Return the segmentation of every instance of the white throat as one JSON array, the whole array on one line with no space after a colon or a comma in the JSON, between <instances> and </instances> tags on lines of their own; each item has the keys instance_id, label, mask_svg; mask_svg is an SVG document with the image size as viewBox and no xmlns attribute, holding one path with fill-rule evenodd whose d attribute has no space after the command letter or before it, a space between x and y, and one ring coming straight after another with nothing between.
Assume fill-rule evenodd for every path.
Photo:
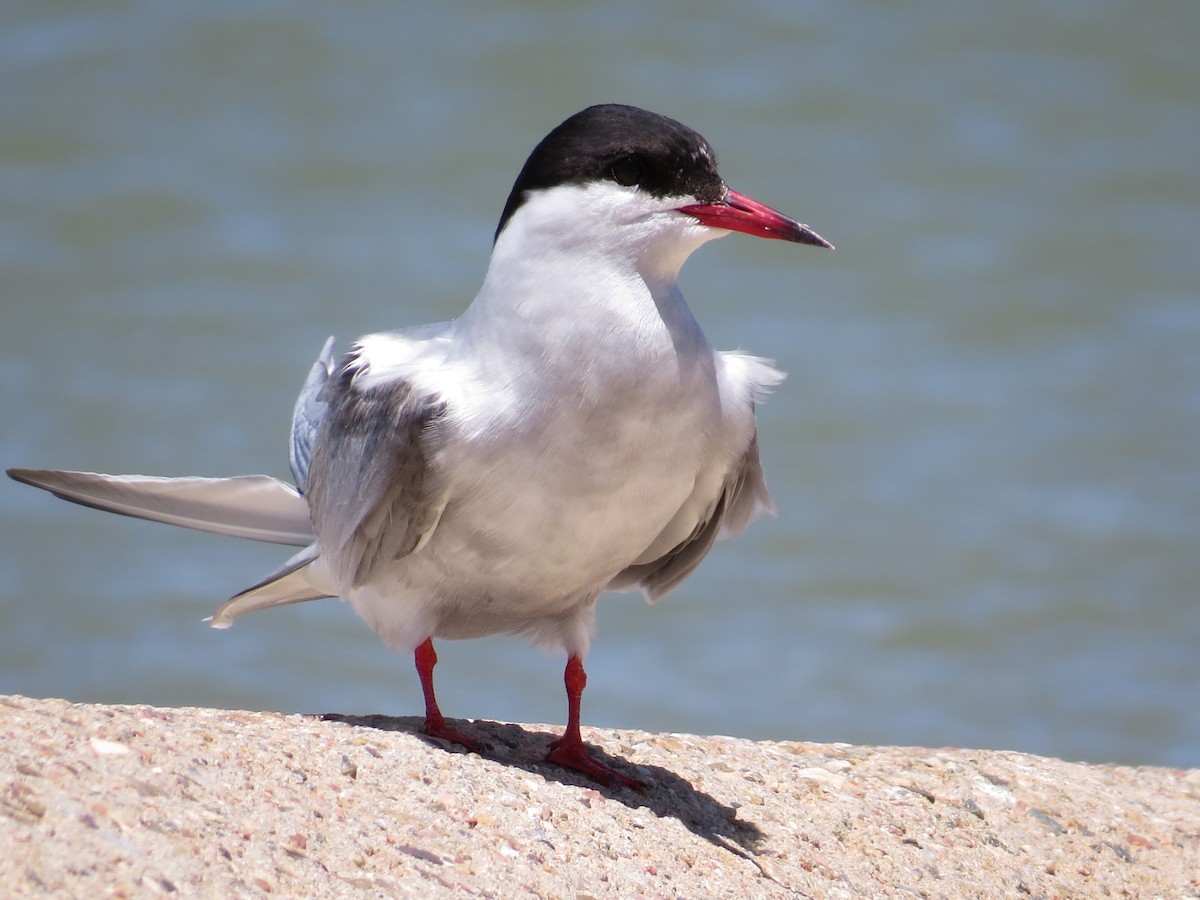
<instances>
[{"instance_id":1,"label":"white throat","mask_svg":"<svg viewBox=\"0 0 1200 900\"><path fill-rule=\"evenodd\" d=\"M699 246L728 232L706 227L673 209L688 202L690 198L658 199L613 184L562 185L529 197L506 225L495 244L485 281L473 304L459 320L459 327L480 334L529 327L564 333L574 321L579 331L595 334L613 330L639 332L684 324L673 320L683 318L689 331L695 325L676 284L681 265Z\"/></svg>"}]
</instances>

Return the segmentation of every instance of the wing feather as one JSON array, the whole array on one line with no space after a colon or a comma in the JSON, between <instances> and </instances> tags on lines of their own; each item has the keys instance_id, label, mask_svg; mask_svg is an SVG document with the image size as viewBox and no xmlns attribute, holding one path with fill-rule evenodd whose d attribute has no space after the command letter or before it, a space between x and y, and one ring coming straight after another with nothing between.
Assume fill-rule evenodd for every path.
<instances>
[{"instance_id":1,"label":"wing feather","mask_svg":"<svg viewBox=\"0 0 1200 900\"><path fill-rule=\"evenodd\" d=\"M774 511L766 486L755 436L737 464L731 469L718 496L705 515L700 518L689 536L656 559L627 567L609 583L608 588L616 590L639 586L651 602L656 601L684 581L699 566L721 532L731 535L739 534L760 510Z\"/></svg>"},{"instance_id":2,"label":"wing feather","mask_svg":"<svg viewBox=\"0 0 1200 900\"><path fill-rule=\"evenodd\" d=\"M431 462L440 442L440 424L446 413L446 402L416 390L406 377L375 382L363 390L355 382L368 369L365 361L351 354L325 388L326 408L312 453L307 494L324 556L340 580L348 578L355 587L368 581L381 564L407 556L420 546L436 526L445 507L444 482L434 473Z\"/></svg>"},{"instance_id":3,"label":"wing feather","mask_svg":"<svg viewBox=\"0 0 1200 900\"><path fill-rule=\"evenodd\" d=\"M325 386L333 370L333 349L336 339L331 335L326 341L317 359L312 366L295 404L293 411L289 460L294 479L301 494L306 491L312 452L325 406L323 394Z\"/></svg>"},{"instance_id":4,"label":"wing feather","mask_svg":"<svg viewBox=\"0 0 1200 900\"><path fill-rule=\"evenodd\" d=\"M138 475L110 475L98 473L14 468L6 471L13 479L48 491L65 500L106 511L213 533L274 543L304 546L314 541L307 503L292 486L265 475L220 478L186 477L173 478Z\"/></svg>"}]
</instances>

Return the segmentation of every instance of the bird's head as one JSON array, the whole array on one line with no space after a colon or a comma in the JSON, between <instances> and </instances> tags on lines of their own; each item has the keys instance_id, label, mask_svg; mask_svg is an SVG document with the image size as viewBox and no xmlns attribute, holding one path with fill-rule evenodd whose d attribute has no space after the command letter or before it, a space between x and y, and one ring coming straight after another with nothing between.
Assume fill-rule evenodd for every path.
<instances>
[{"instance_id":1,"label":"bird's head","mask_svg":"<svg viewBox=\"0 0 1200 900\"><path fill-rule=\"evenodd\" d=\"M809 228L759 202L730 189L718 173L715 153L704 137L673 119L630 106L610 104L590 107L565 120L535 147L513 185L496 230L496 242L515 240L565 248L575 252L627 253L638 258L659 257L676 269L699 244L732 231L823 247L832 246Z\"/></svg>"}]
</instances>

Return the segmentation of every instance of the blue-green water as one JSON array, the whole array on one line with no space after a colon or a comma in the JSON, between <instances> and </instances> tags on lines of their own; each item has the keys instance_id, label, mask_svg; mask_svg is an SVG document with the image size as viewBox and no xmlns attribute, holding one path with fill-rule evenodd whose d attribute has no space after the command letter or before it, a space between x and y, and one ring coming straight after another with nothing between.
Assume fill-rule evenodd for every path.
<instances>
[{"instance_id":1,"label":"blue-green water","mask_svg":"<svg viewBox=\"0 0 1200 900\"><path fill-rule=\"evenodd\" d=\"M760 411L762 454L781 515L720 546L685 587L652 608L631 594L603 598L583 716L589 724L777 738L1011 748L1098 761L1200 766L1200 7L1195 4L783 2L569 5L450 2L425 7L388 3L73 4L26 0L0 9L0 463L160 474L286 473L286 430L292 398L322 340L455 316L479 286L496 218L525 153L555 123L590 102L627 101L685 120L715 143L730 184L811 224L840 248L832 254L734 236L703 249L684 270L683 288L714 343L774 357L791 376ZM273 568L286 552L104 515L0 482L0 691L104 701L415 714L421 703L410 661L389 655L344 605L331 601L264 613L217 633L200 623L221 600ZM509 638L442 645L438 693L450 716L562 722L561 662Z\"/></svg>"}]
</instances>

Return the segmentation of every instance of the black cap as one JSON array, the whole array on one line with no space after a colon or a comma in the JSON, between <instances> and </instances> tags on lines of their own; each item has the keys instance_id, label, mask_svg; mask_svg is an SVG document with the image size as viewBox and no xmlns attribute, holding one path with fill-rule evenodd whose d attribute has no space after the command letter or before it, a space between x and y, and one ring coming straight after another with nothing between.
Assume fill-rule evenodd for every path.
<instances>
[{"instance_id":1,"label":"black cap","mask_svg":"<svg viewBox=\"0 0 1200 900\"><path fill-rule=\"evenodd\" d=\"M533 150L513 185L496 230L496 238L530 192L566 184L586 184L602 180L637 187L655 197L693 197L702 202L716 202L725 194L725 186L716 169L716 156L708 142L696 132L671 118L628 105L608 104L590 107L572 116L551 131Z\"/></svg>"}]
</instances>

